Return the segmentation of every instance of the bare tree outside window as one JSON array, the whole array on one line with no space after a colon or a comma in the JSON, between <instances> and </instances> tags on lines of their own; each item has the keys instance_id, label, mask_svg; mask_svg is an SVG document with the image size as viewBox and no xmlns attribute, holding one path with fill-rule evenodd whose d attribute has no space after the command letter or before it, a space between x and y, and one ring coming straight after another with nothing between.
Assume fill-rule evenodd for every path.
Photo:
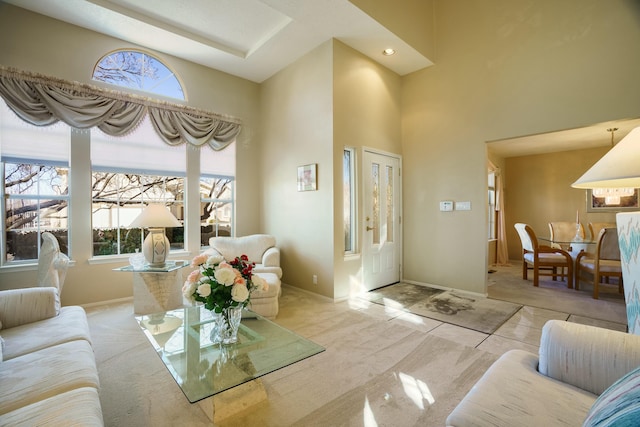
<instances>
[{"instance_id":1,"label":"bare tree outside window","mask_svg":"<svg viewBox=\"0 0 640 427\"><path fill-rule=\"evenodd\" d=\"M67 240L68 226L68 206L69 202L68 185L68 168L51 166L39 164L4 162L5 224L6 229L5 240L5 262L23 261L37 259L41 232L47 231L51 232L58 237L62 251L68 254Z\"/></svg>"},{"instance_id":2,"label":"bare tree outside window","mask_svg":"<svg viewBox=\"0 0 640 427\"><path fill-rule=\"evenodd\" d=\"M124 254L131 253L142 248L142 243L145 236L140 228L130 228L129 225L148 203L161 203L168 206L172 212L179 220L183 220L184 206L184 178L180 177L162 176L126 173L102 172L93 171L92 176L92 194L93 256ZM173 249L184 249L184 227L175 227L165 230Z\"/></svg>"},{"instance_id":3,"label":"bare tree outside window","mask_svg":"<svg viewBox=\"0 0 640 427\"><path fill-rule=\"evenodd\" d=\"M233 220L234 216L233 207L233 179L229 177L201 177L200 182L201 212L201 246L208 246L210 237L223 236L229 236L233 235Z\"/></svg>"},{"instance_id":4,"label":"bare tree outside window","mask_svg":"<svg viewBox=\"0 0 640 427\"><path fill-rule=\"evenodd\" d=\"M99 81L114 85L148 92L181 100L185 100L184 91L174 73L159 60L143 52L126 50L122 50L105 55L94 68L93 79Z\"/></svg>"}]
</instances>

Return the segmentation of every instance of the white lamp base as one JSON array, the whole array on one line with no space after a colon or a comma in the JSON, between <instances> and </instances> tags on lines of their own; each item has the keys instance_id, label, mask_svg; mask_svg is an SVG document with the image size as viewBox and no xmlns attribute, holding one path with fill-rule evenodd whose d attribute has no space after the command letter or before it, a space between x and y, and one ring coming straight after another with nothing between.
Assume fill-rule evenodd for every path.
<instances>
[{"instance_id":1,"label":"white lamp base","mask_svg":"<svg viewBox=\"0 0 640 427\"><path fill-rule=\"evenodd\" d=\"M153 228L149 227L149 232L143 243L143 254L150 267L164 267L166 259L170 249L170 243L164 232L164 228Z\"/></svg>"}]
</instances>

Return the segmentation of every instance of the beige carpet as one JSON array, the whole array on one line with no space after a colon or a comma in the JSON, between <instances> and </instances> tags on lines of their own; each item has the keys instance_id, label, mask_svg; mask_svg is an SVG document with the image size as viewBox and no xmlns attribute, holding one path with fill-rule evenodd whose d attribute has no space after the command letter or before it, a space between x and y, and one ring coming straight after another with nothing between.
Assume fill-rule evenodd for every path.
<instances>
[{"instance_id":1,"label":"beige carpet","mask_svg":"<svg viewBox=\"0 0 640 427\"><path fill-rule=\"evenodd\" d=\"M495 349L498 336L484 334L361 300L336 303L284 286L278 323L326 347L327 351L262 377L269 401L250 408L219 426L443 426L447 415L499 355L479 348ZM139 329L133 315L132 302L92 308L87 309L101 383L100 395L106 426L202 426L211 425L199 406L190 404ZM615 322L624 317L624 304L614 295L609 299L592 302L588 292L546 288L536 289L507 271L502 276L493 276L489 293L520 305L520 294L525 294L527 301L547 307L558 303L560 293L568 311L584 317L580 321L589 322L591 317ZM502 340L505 352L513 340Z\"/></svg>"},{"instance_id":2,"label":"beige carpet","mask_svg":"<svg viewBox=\"0 0 640 427\"><path fill-rule=\"evenodd\" d=\"M348 303L336 304L288 287L283 290L279 323L327 348L325 352L263 377L269 400L219 425L240 426L287 426L291 425L346 426L406 426L421 425L443 426L445 417L495 359L495 355L425 333L419 324L392 319L397 313L390 315L384 307L373 304L367 307L350 308ZM106 426L209 426L208 419L197 405L189 404L177 385L139 329L133 317L131 304L121 304L108 307L87 309L101 382L101 399Z\"/></svg>"}]
</instances>

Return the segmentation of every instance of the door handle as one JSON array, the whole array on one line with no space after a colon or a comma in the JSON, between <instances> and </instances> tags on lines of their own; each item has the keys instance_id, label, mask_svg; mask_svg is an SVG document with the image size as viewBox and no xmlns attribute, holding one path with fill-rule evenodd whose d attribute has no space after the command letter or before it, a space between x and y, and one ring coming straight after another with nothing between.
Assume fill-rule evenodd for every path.
<instances>
[{"instance_id":1,"label":"door handle","mask_svg":"<svg viewBox=\"0 0 640 427\"><path fill-rule=\"evenodd\" d=\"M373 227L366 226L366 231L370 231L374 229Z\"/></svg>"}]
</instances>

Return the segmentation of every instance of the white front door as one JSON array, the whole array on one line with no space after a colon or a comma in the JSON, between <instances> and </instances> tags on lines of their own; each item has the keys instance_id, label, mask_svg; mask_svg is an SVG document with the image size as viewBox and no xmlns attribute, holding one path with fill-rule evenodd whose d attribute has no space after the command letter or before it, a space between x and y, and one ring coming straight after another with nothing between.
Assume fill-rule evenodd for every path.
<instances>
[{"instance_id":1,"label":"white front door","mask_svg":"<svg viewBox=\"0 0 640 427\"><path fill-rule=\"evenodd\" d=\"M401 232L400 227L401 209L400 196L401 180L400 171L400 158L396 156L364 151L363 164L363 189L364 193L363 204L363 264L363 287L368 290L374 289L400 281L401 247Z\"/></svg>"}]
</instances>

